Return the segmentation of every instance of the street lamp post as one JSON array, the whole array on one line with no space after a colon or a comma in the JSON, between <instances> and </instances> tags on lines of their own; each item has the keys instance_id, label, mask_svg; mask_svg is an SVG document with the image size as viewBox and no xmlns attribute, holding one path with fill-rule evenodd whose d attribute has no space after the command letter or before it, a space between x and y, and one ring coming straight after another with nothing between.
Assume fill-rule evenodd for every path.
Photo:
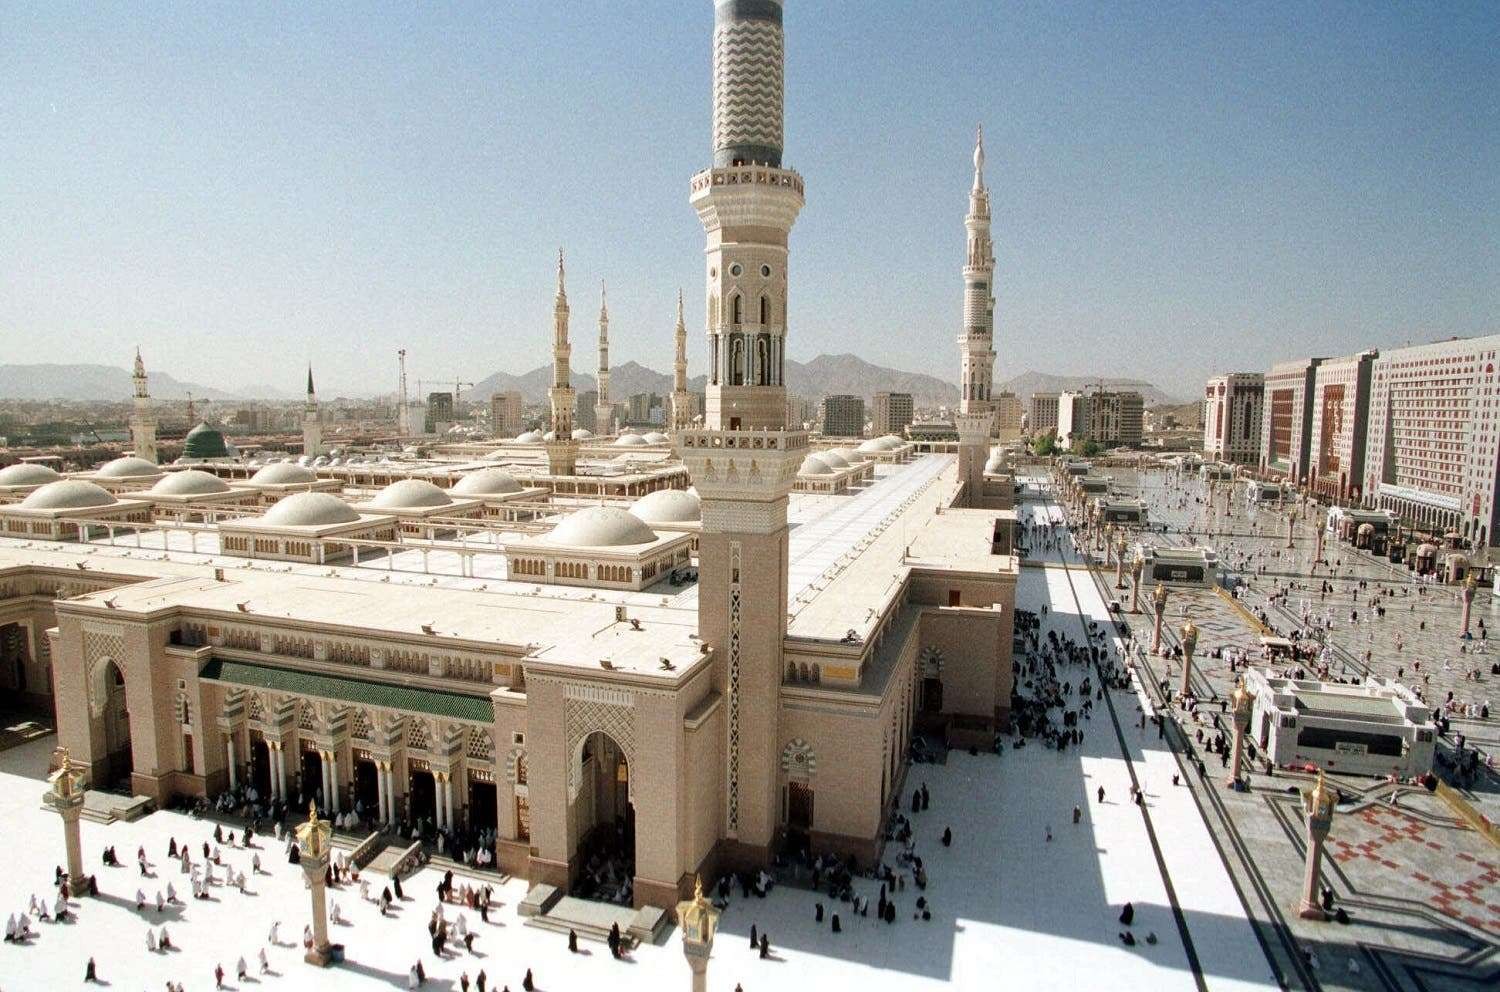
<instances>
[{"instance_id":1,"label":"street lamp post","mask_svg":"<svg viewBox=\"0 0 1500 992\"><path fill-rule=\"evenodd\" d=\"M1461 585L1460 593L1462 602L1461 637L1468 640L1471 636L1470 632L1471 610L1473 601L1475 597L1477 582L1471 570Z\"/></svg>"},{"instance_id":2,"label":"street lamp post","mask_svg":"<svg viewBox=\"0 0 1500 992\"><path fill-rule=\"evenodd\" d=\"M1125 560L1124 556L1128 546L1127 538L1121 532L1117 538L1115 547L1117 575L1115 584L1117 589L1125 588L1124 576Z\"/></svg>"},{"instance_id":3,"label":"street lamp post","mask_svg":"<svg viewBox=\"0 0 1500 992\"><path fill-rule=\"evenodd\" d=\"M1131 613L1140 613L1139 599L1141 580L1144 564L1144 556L1138 551L1137 555L1132 560L1131 566L1132 582L1132 596Z\"/></svg>"},{"instance_id":4,"label":"street lamp post","mask_svg":"<svg viewBox=\"0 0 1500 992\"><path fill-rule=\"evenodd\" d=\"M1152 654L1159 654L1161 646L1163 624L1168 595L1165 584L1158 581L1153 596L1153 606L1154 620L1152 646L1151 648Z\"/></svg>"},{"instance_id":5,"label":"street lamp post","mask_svg":"<svg viewBox=\"0 0 1500 992\"><path fill-rule=\"evenodd\" d=\"M691 970L691 992L707 992L707 966L720 913L703 895L701 878L696 878L694 899L679 902L677 906L678 923L683 933L683 952Z\"/></svg>"},{"instance_id":6,"label":"street lamp post","mask_svg":"<svg viewBox=\"0 0 1500 992\"><path fill-rule=\"evenodd\" d=\"M1324 843L1329 832L1336 799L1334 791L1328 787L1320 769L1314 789L1303 793L1302 800L1306 823L1307 849L1305 874L1300 903L1298 909L1301 918L1320 921L1328 919L1320 904L1319 887Z\"/></svg>"},{"instance_id":7,"label":"street lamp post","mask_svg":"<svg viewBox=\"0 0 1500 992\"><path fill-rule=\"evenodd\" d=\"M66 853L67 868L71 894L81 895L83 874L80 832L80 817L84 802L83 774L72 767L67 747L59 747L54 750L53 763L57 768L49 775L50 789L43 795L44 803L58 812L63 825Z\"/></svg>"},{"instance_id":8,"label":"street lamp post","mask_svg":"<svg viewBox=\"0 0 1500 992\"><path fill-rule=\"evenodd\" d=\"M1314 564L1324 564L1324 537L1326 524L1321 513L1314 516L1314 522L1316 529L1315 535L1316 541Z\"/></svg>"},{"instance_id":9,"label":"street lamp post","mask_svg":"<svg viewBox=\"0 0 1500 992\"><path fill-rule=\"evenodd\" d=\"M1286 549L1292 549L1294 545L1293 541L1294 529L1297 518L1297 512L1295 508L1288 514L1287 542Z\"/></svg>"},{"instance_id":10,"label":"street lamp post","mask_svg":"<svg viewBox=\"0 0 1500 992\"><path fill-rule=\"evenodd\" d=\"M1254 699L1241 678L1230 696L1230 706L1234 729L1230 775L1227 784L1236 790L1240 789L1245 737L1251 722Z\"/></svg>"},{"instance_id":11,"label":"street lamp post","mask_svg":"<svg viewBox=\"0 0 1500 992\"><path fill-rule=\"evenodd\" d=\"M1181 644L1184 658L1180 697L1186 699L1191 693L1190 684L1193 656L1198 637L1198 629L1195 623L1189 618L1180 629Z\"/></svg>"},{"instance_id":12,"label":"street lamp post","mask_svg":"<svg viewBox=\"0 0 1500 992\"><path fill-rule=\"evenodd\" d=\"M333 960L333 949L328 939L325 883L330 856L331 824L319 819L315 802L309 802L309 820L295 828L296 837L299 848L300 863L308 881L311 897L313 944L303 957L306 962L322 967L328 966Z\"/></svg>"}]
</instances>

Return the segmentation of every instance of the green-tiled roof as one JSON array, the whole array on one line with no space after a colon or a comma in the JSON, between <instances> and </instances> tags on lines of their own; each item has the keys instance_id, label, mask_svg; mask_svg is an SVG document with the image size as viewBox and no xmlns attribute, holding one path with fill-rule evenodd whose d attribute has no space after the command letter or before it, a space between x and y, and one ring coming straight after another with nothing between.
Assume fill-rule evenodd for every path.
<instances>
[{"instance_id":1,"label":"green-tiled roof","mask_svg":"<svg viewBox=\"0 0 1500 992\"><path fill-rule=\"evenodd\" d=\"M230 457L225 439L222 433L205 423L201 422L185 435L182 457L190 459L209 459Z\"/></svg>"},{"instance_id":2,"label":"green-tiled roof","mask_svg":"<svg viewBox=\"0 0 1500 992\"><path fill-rule=\"evenodd\" d=\"M490 700L486 697L349 678L230 660L214 658L207 663L200 674L202 678L229 684L380 707L492 724L494 715Z\"/></svg>"}]
</instances>

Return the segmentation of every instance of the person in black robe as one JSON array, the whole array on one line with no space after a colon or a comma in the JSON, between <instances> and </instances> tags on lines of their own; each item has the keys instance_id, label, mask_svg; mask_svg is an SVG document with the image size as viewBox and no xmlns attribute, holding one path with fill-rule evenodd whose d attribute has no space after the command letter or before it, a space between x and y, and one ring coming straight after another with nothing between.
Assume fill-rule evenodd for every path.
<instances>
[{"instance_id":1,"label":"person in black robe","mask_svg":"<svg viewBox=\"0 0 1500 992\"><path fill-rule=\"evenodd\" d=\"M290 864L300 864L300 853L298 845L293 844L291 847L288 854L288 860Z\"/></svg>"},{"instance_id":2,"label":"person in black robe","mask_svg":"<svg viewBox=\"0 0 1500 992\"><path fill-rule=\"evenodd\" d=\"M941 841L944 847L950 847L952 842L952 834L951 827L945 827Z\"/></svg>"},{"instance_id":3,"label":"person in black robe","mask_svg":"<svg viewBox=\"0 0 1500 992\"><path fill-rule=\"evenodd\" d=\"M86 965L86 970L84 980L87 983L97 983L98 981L95 962L94 958L90 957Z\"/></svg>"},{"instance_id":4,"label":"person in black robe","mask_svg":"<svg viewBox=\"0 0 1500 992\"><path fill-rule=\"evenodd\" d=\"M393 875L392 878L395 895L397 900L404 900L404 896L399 876Z\"/></svg>"},{"instance_id":5,"label":"person in black robe","mask_svg":"<svg viewBox=\"0 0 1500 992\"><path fill-rule=\"evenodd\" d=\"M485 971L481 968L481 969L476 977L476 986L477 992L486 992L487 978Z\"/></svg>"},{"instance_id":6,"label":"person in black robe","mask_svg":"<svg viewBox=\"0 0 1500 992\"><path fill-rule=\"evenodd\" d=\"M916 813L921 811L921 795L919 790L914 790L911 805L911 812Z\"/></svg>"},{"instance_id":7,"label":"person in black robe","mask_svg":"<svg viewBox=\"0 0 1500 992\"><path fill-rule=\"evenodd\" d=\"M756 925L752 924L749 941L751 949L757 948L758 943L758 933Z\"/></svg>"},{"instance_id":8,"label":"person in black robe","mask_svg":"<svg viewBox=\"0 0 1500 992\"><path fill-rule=\"evenodd\" d=\"M1119 922L1127 926L1132 925L1134 913L1133 903L1127 902L1124 906L1119 917Z\"/></svg>"},{"instance_id":9,"label":"person in black robe","mask_svg":"<svg viewBox=\"0 0 1500 992\"><path fill-rule=\"evenodd\" d=\"M767 934L761 934L759 944L759 957L766 960L769 956L769 943Z\"/></svg>"},{"instance_id":10,"label":"person in black robe","mask_svg":"<svg viewBox=\"0 0 1500 992\"><path fill-rule=\"evenodd\" d=\"M620 959L621 937L619 928L617 923L612 923L609 935L607 941L612 957L616 959Z\"/></svg>"},{"instance_id":11,"label":"person in black robe","mask_svg":"<svg viewBox=\"0 0 1500 992\"><path fill-rule=\"evenodd\" d=\"M840 918L837 913L833 913L831 919L831 931L836 934L841 932L841 927Z\"/></svg>"},{"instance_id":12,"label":"person in black robe","mask_svg":"<svg viewBox=\"0 0 1500 992\"><path fill-rule=\"evenodd\" d=\"M525 992L534 992L535 986L531 969L528 968L522 982L522 986Z\"/></svg>"},{"instance_id":13,"label":"person in black robe","mask_svg":"<svg viewBox=\"0 0 1500 992\"><path fill-rule=\"evenodd\" d=\"M930 796L925 781L920 788L922 807L924 811L930 807Z\"/></svg>"},{"instance_id":14,"label":"person in black robe","mask_svg":"<svg viewBox=\"0 0 1500 992\"><path fill-rule=\"evenodd\" d=\"M815 903L815 922L820 923L823 921L824 915L824 908L822 902Z\"/></svg>"},{"instance_id":15,"label":"person in black robe","mask_svg":"<svg viewBox=\"0 0 1500 992\"><path fill-rule=\"evenodd\" d=\"M575 930L570 929L568 933L568 948L571 953L578 954L578 938Z\"/></svg>"}]
</instances>

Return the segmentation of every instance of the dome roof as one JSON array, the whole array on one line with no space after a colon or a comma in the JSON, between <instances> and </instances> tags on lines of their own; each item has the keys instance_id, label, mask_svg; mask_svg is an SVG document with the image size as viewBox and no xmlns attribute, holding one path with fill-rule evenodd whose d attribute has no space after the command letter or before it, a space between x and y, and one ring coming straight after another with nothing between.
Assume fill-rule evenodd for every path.
<instances>
[{"instance_id":1,"label":"dome roof","mask_svg":"<svg viewBox=\"0 0 1500 992\"><path fill-rule=\"evenodd\" d=\"M230 486L216 476L200 470L188 470L169 473L152 487L150 492L157 495L190 496L222 493L230 491Z\"/></svg>"},{"instance_id":2,"label":"dome roof","mask_svg":"<svg viewBox=\"0 0 1500 992\"><path fill-rule=\"evenodd\" d=\"M571 437L576 440L581 440L590 439L596 436L592 432L584 428L576 428L571 432Z\"/></svg>"},{"instance_id":3,"label":"dome roof","mask_svg":"<svg viewBox=\"0 0 1500 992\"><path fill-rule=\"evenodd\" d=\"M371 502L371 506L383 509L409 509L435 507L448 505L453 502L449 494L429 481L417 479L404 479L392 483L384 488Z\"/></svg>"},{"instance_id":4,"label":"dome roof","mask_svg":"<svg viewBox=\"0 0 1500 992\"><path fill-rule=\"evenodd\" d=\"M80 509L111 506L117 503L115 496L94 483L75 479L66 479L48 483L33 491L18 505L22 508L43 510Z\"/></svg>"},{"instance_id":5,"label":"dome roof","mask_svg":"<svg viewBox=\"0 0 1500 992\"><path fill-rule=\"evenodd\" d=\"M881 439L870 439L861 443L858 447L858 452L868 454L878 454L883 452L887 449L882 445Z\"/></svg>"},{"instance_id":6,"label":"dome roof","mask_svg":"<svg viewBox=\"0 0 1500 992\"><path fill-rule=\"evenodd\" d=\"M643 435L633 434L623 434L616 438L613 443L614 446L641 446L651 444Z\"/></svg>"},{"instance_id":7,"label":"dome roof","mask_svg":"<svg viewBox=\"0 0 1500 992\"><path fill-rule=\"evenodd\" d=\"M834 453L838 454L851 466L859 462L866 461L866 459L861 458L857 450L851 447L844 447L842 448L834 449Z\"/></svg>"},{"instance_id":8,"label":"dome roof","mask_svg":"<svg viewBox=\"0 0 1500 992\"><path fill-rule=\"evenodd\" d=\"M652 444L659 444L668 443L669 439L667 435L661 432L653 431L644 435L645 439Z\"/></svg>"},{"instance_id":9,"label":"dome roof","mask_svg":"<svg viewBox=\"0 0 1500 992\"><path fill-rule=\"evenodd\" d=\"M309 527L356 522L360 515L350 506L331 494L318 492L299 492L287 496L277 502L261 519L265 524L276 526L288 526Z\"/></svg>"},{"instance_id":10,"label":"dome roof","mask_svg":"<svg viewBox=\"0 0 1500 992\"><path fill-rule=\"evenodd\" d=\"M554 430L549 430L542 435L540 440L544 441L544 442L556 440L556 434Z\"/></svg>"},{"instance_id":11,"label":"dome roof","mask_svg":"<svg viewBox=\"0 0 1500 992\"><path fill-rule=\"evenodd\" d=\"M849 468L851 463L839 451L835 450L828 450L817 453L818 457L830 467L836 470Z\"/></svg>"},{"instance_id":12,"label":"dome roof","mask_svg":"<svg viewBox=\"0 0 1500 992\"><path fill-rule=\"evenodd\" d=\"M182 459L209 459L230 457L226 440L222 433L205 422L201 422L188 432L184 439Z\"/></svg>"},{"instance_id":13,"label":"dome roof","mask_svg":"<svg viewBox=\"0 0 1500 992\"><path fill-rule=\"evenodd\" d=\"M818 454L809 454L804 459L798 471L798 476L822 476L835 474L833 468Z\"/></svg>"},{"instance_id":14,"label":"dome roof","mask_svg":"<svg viewBox=\"0 0 1500 992\"><path fill-rule=\"evenodd\" d=\"M697 495L683 490L667 489L649 493L639 499L631 506L630 513L649 523L681 523L701 520L701 500Z\"/></svg>"},{"instance_id":15,"label":"dome roof","mask_svg":"<svg viewBox=\"0 0 1500 992\"><path fill-rule=\"evenodd\" d=\"M451 489L452 493L468 496L509 494L521 492L523 488L511 474L498 468L488 468L464 475Z\"/></svg>"},{"instance_id":16,"label":"dome roof","mask_svg":"<svg viewBox=\"0 0 1500 992\"><path fill-rule=\"evenodd\" d=\"M984 473L994 473L1002 471L1004 467L1004 456L999 452L992 453L984 466Z\"/></svg>"},{"instance_id":17,"label":"dome roof","mask_svg":"<svg viewBox=\"0 0 1500 992\"><path fill-rule=\"evenodd\" d=\"M101 477L113 479L123 479L143 477L152 477L162 474L159 466L143 459L133 456L124 456L108 462L99 468L96 474Z\"/></svg>"},{"instance_id":18,"label":"dome roof","mask_svg":"<svg viewBox=\"0 0 1500 992\"><path fill-rule=\"evenodd\" d=\"M539 432L535 430L529 430L517 436L516 441L520 443L537 443L543 440L543 435Z\"/></svg>"},{"instance_id":19,"label":"dome roof","mask_svg":"<svg viewBox=\"0 0 1500 992\"><path fill-rule=\"evenodd\" d=\"M45 465L37 463L19 463L0 469L0 486L38 486L57 481L62 477L57 472Z\"/></svg>"},{"instance_id":20,"label":"dome roof","mask_svg":"<svg viewBox=\"0 0 1500 992\"><path fill-rule=\"evenodd\" d=\"M893 434L888 434L876 439L878 444L882 445L882 449L887 451L896 449L904 446L905 442L903 439Z\"/></svg>"},{"instance_id":21,"label":"dome roof","mask_svg":"<svg viewBox=\"0 0 1500 992\"><path fill-rule=\"evenodd\" d=\"M315 482L318 477L311 470L292 462L278 462L270 464L259 470L251 477L251 483L283 485L287 484L302 484Z\"/></svg>"},{"instance_id":22,"label":"dome roof","mask_svg":"<svg viewBox=\"0 0 1500 992\"><path fill-rule=\"evenodd\" d=\"M640 518L625 510L614 507L590 507L575 512L561 521L544 537L549 543L574 547L612 547L647 544L656 540L656 534Z\"/></svg>"}]
</instances>

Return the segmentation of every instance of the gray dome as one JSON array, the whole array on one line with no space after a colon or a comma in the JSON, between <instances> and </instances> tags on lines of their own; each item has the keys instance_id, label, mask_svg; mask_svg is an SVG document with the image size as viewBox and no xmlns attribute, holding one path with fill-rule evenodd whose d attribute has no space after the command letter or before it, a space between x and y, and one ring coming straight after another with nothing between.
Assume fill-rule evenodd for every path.
<instances>
[{"instance_id":1,"label":"gray dome","mask_svg":"<svg viewBox=\"0 0 1500 992\"><path fill-rule=\"evenodd\" d=\"M293 462L276 462L259 469L251 478L251 483L283 485L287 484L303 484L315 482L318 476L310 470Z\"/></svg>"},{"instance_id":2,"label":"gray dome","mask_svg":"<svg viewBox=\"0 0 1500 992\"><path fill-rule=\"evenodd\" d=\"M833 469L819 454L809 454L804 459L797 475L804 477L813 476L825 476L835 474Z\"/></svg>"},{"instance_id":3,"label":"gray dome","mask_svg":"<svg viewBox=\"0 0 1500 992\"><path fill-rule=\"evenodd\" d=\"M556 435L555 431L550 430L541 436L541 441L548 442L556 440Z\"/></svg>"},{"instance_id":4,"label":"gray dome","mask_svg":"<svg viewBox=\"0 0 1500 992\"><path fill-rule=\"evenodd\" d=\"M656 540L656 534L638 517L625 510L614 507L590 507L573 513L560 522L544 537L549 543L573 547L613 547L648 544Z\"/></svg>"},{"instance_id":5,"label":"gray dome","mask_svg":"<svg viewBox=\"0 0 1500 992\"><path fill-rule=\"evenodd\" d=\"M890 451L904 446L905 442L899 437L893 434L887 434L875 440L882 446L882 450Z\"/></svg>"},{"instance_id":6,"label":"gray dome","mask_svg":"<svg viewBox=\"0 0 1500 992\"><path fill-rule=\"evenodd\" d=\"M840 469L846 469L850 467L849 461L837 450L828 450L816 453L819 458L836 471Z\"/></svg>"},{"instance_id":7,"label":"gray dome","mask_svg":"<svg viewBox=\"0 0 1500 992\"><path fill-rule=\"evenodd\" d=\"M46 465L35 463L19 463L0 469L0 486L40 486L61 479L61 475Z\"/></svg>"},{"instance_id":8,"label":"gray dome","mask_svg":"<svg viewBox=\"0 0 1500 992\"><path fill-rule=\"evenodd\" d=\"M371 506L383 509L411 509L444 506L453 502L449 495L431 482L417 479L403 479L386 486L371 502Z\"/></svg>"},{"instance_id":9,"label":"gray dome","mask_svg":"<svg viewBox=\"0 0 1500 992\"><path fill-rule=\"evenodd\" d=\"M697 495L683 490L667 489L653 492L641 497L632 506L629 512L649 523L675 523L701 521L701 501Z\"/></svg>"},{"instance_id":10,"label":"gray dome","mask_svg":"<svg viewBox=\"0 0 1500 992\"><path fill-rule=\"evenodd\" d=\"M648 433L644 436L647 441L652 444L661 444L668 443L669 437L663 433L654 431Z\"/></svg>"},{"instance_id":11,"label":"gray dome","mask_svg":"<svg viewBox=\"0 0 1500 992\"><path fill-rule=\"evenodd\" d=\"M650 443L644 436L637 434L622 434L614 440L613 446L644 446Z\"/></svg>"},{"instance_id":12,"label":"gray dome","mask_svg":"<svg viewBox=\"0 0 1500 992\"><path fill-rule=\"evenodd\" d=\"M118 502L114 495L97 485L83 480L66 479L48 483L33 491L18 505L22 508L44 510L79 509L113 506Z\"/></svg>"},{"instance_id":13,"label":"gray dome","mask_svg":"<svg viewBox=\"0 0 1500 992\"><path fill-rule=\"evenodd\" d=\"M581 440L592 439L595 435L590 431L584 428L575 428L571 434L572 439Z\"/></svg>"},{"instance_id":14,"label":"gray dome","mask_svg":"<svg viewBox=\"0 0 1500 992\"><path fill-rule=\"evenodd\" d=\"M97 470L97 476L113 479L123 479L159 476L162 470L158 465L134 456L123 456L106 463Z\"/></svg>"},{"instance_id":15,"label":"gray dome","mask_svg":"<svg viewBox=\"0 0 1500 992\"><path fill-rule=\"evenodd\" d=\"M160 480L151 488L150 492L157 495L190 496L229 492L230 488L225 482L213 474L199 470L187 470L170 473Z\"/></svg>"},{"instance_id":16,"label":"gray dome","mask_svg":"<svg viewBox=\"0 0 1500 992\"><path fill-rule=\"evenodd\" d=\"M832 453L838 454L845 462L852 466L856 464L867 460L860 457L859 453L855 448L849 447L834 449Z\"/></svg>"},{"instance_id":17,"label":"gray dome","mask_svg":"<svg viewBox=\"0 0 1500 992\"><path fill-rule=\"evenodd\" d=\"M356 522L360 515L350 506L329 493L311 492L302 492L289 495L277 502L261 519L265 524L276 526L311 527Z\"/></svg>"},{"instance_id":18,"label":"gray dome","mask_svg":"<svg viewBox=\"0 0 1500 992\"><path fill-rule=\"evenodd\" d=\"M521 443L537 443L543 441L543 436L541 432L534 430L529 430L517 436L516 442Z\"/></svg>"},{"instance_id":19,"label":"gray dome","mask_svg":"<svg viewBox=\"0 0 1500 992\"><path fill-rule=\"evenodd\" d=\"M511 474L498 468L488 468L464 475L451 489L451 493L469 496L511 494L521 492L523 488Z\"/></svg>"}]
</instances>

